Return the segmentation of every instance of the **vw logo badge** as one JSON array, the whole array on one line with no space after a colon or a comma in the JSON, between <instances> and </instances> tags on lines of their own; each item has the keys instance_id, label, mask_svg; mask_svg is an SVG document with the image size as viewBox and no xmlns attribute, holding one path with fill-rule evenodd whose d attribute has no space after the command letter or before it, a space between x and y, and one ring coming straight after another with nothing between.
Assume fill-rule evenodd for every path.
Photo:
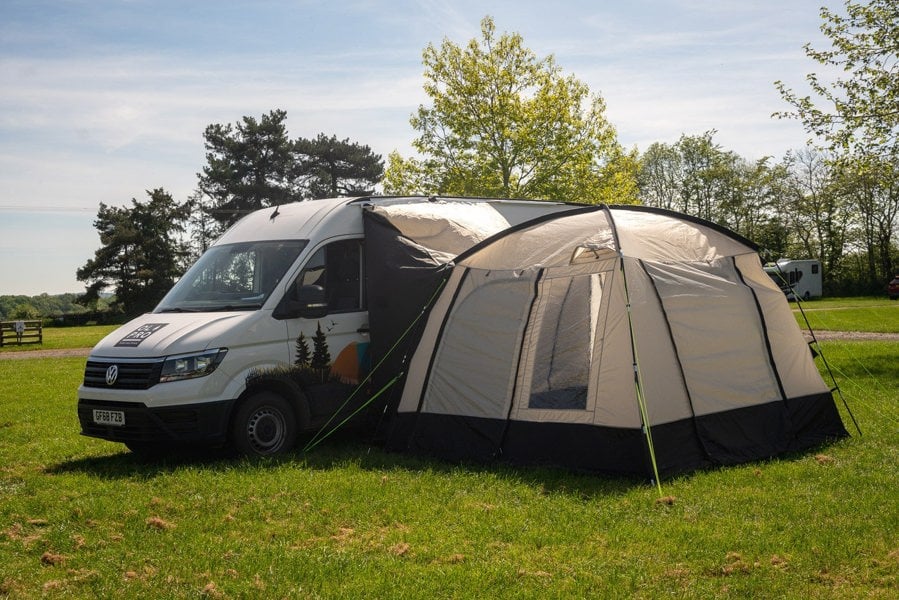
<instances>
[{"instance_id":1,"label":"vw logo badge","mask_svg":"<svg viewBox=\"0 0 899 600\"><path fill-rule=\"evenodd\" d=\"M117 379L119 370L117 365L111 365L106 371L105 379L106 383L110 386L114 385Z\"/></svg>"}]
</instances>

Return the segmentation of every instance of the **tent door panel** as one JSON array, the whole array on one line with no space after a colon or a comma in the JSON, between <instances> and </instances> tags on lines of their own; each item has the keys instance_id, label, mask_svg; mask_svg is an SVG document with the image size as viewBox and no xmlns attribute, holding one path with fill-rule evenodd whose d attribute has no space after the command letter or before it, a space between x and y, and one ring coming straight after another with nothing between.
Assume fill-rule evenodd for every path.
<instances>
[{"instance_id":1,"label":"tent door panel","mask_svg":"<svg viewBox=\"0 0 899 600\"><path fill-rule=\"evenodd\" d=\"M513 392L522 336L533 297L536 272L519 273L470 270L447 321L442 338L438 341L421 408L421 412L504 420L507 418Z\"/></svg>"},{"instance_id":2,"label":"tent door panel","mask_svg":"<svg viewBox=\"0 0 899 600\"><path fill-rule=\"evenodd\" d=\"M639 418L634 399L633 373L626 318L624 314L624 295L615 259L594 266L595 272L577 272L572 269L552 272L541 280L524 343L512 420L606 425L614 427L639 427Z\"/></svg>"}]
</instances>

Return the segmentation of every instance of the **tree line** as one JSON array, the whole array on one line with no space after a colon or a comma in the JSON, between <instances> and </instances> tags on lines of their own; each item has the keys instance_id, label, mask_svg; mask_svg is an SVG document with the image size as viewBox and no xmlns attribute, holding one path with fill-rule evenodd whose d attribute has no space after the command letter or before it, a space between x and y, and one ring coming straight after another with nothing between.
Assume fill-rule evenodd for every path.
<instances>
[{"instance_id":1,"label":"tree line","mask_svg":"<svg viewBox=\"0 0 899 600\"><path fill-rule=\"evenodd\" d=\"M52 295L44 293L36 296L18 295L0 295L0 321L31 320L52 318L57 324L82 323L89 319L94 320L99 313L105 313L108 309L107 298L100 298L98 302L98 313L93 313L87 308L78 302L80 294L74 293L58 294Z\"/></svg>"},{"instance_id":2,"label":"tree line","mask_svg":"<svg viewBox=\"0 0 899 600\"><path fill-rule=\"evenodd\" d=\"M312 139L288 138L285 111L276 108L258 119L246 116L234 124L210 124L203 134L207 157L194 194L180 203L162 188L148 191L146 200L133 199L130 208L101 205L95 223L103 246L76 274L88 286L83 302L95 302L103 289L115 289L115 307L131 314L151 309L192 260L228 227L249 211L290 202L337 196L371 195L378 189L388 195L425 194L528 198L591 203L641 203L708 219L759 243L766 261L782 257L819 259L823 262L826 294L878 293L899 263L896 239L899 210L899 78L890 75L899 57L899 23L892 0L872 0L866 4L846 0L844 15L821 9L822 29L834 47L825 52L806 45L806 54L821 65L841 65L848 75L827 87L813 72L808 78L816 97L800 97L781 82L774 83L791 109L773 116L800 120L816 141L783 157L749 160L717 144L714 130L680 137L675 143L654 143L644 151L623 148L606 116L604 99L558 66L553 57L537 57L515 33L498 34L490 16L481 21L481 37L460 45L448 39L423 51L424 89L430 101L410 116L417 156L405 157L392 151L386 162L368 146L322 133Z\"/></svg>"}]
</instances>

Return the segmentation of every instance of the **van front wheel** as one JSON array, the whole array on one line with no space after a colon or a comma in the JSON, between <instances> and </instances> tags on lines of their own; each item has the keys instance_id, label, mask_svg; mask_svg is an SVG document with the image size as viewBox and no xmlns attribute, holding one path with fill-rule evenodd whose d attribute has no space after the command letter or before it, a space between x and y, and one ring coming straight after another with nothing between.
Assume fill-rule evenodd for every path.
<instances>
[{"instance_id":1,"label":"van front wheel","mask_svg":"<svg viewBox=\"0 0 899 600\"><path fill-rule=\"evenodd\" d=\"M275 392L263 391L250 396L240 404L235 414L232 426L232 442L239 453L246 455L268 456L282 454L292 449L296 441L297 429L295 413L289 402Z\"/></svg>"}]
</instances>

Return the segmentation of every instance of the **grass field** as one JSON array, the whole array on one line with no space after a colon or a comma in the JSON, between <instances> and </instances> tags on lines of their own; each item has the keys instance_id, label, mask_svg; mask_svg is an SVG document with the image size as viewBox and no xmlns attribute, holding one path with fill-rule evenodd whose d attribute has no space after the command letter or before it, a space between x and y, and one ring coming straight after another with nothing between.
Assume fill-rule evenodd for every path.
<instances>
[{"instance_id":1,"label":"grass field","mask_svg":"<svg viewBox=\"0 0 899 600\"><path fill-rule=\"evenodd\" d=\"M804 319L796 302L791 303L800 326L805 328L806 317L813 330L848 331L865 331L883 333L899 333L899 302L889 300L885 297L873 298L832 299L826 298L803 302L801 305L805 315Z\"/></svg>"},{"instance_id":2,"label":"grass field","mask_svg":"<svg viewBox=\"0 0 899 600\"><path fill-rule=\"evenodd\" d=\"M72 327L59 328L49 327L42 328L42 344L24 344L20 345L8 344L0 348L0 352L9 352L91 347L99 341L104 336L118 327L114 325L98 325L96 326Z\"/></svg>"},{"instance_id":3,"label":"grass field","mask_svg":"<svg viewBox=\"0 0 899 600\"><path fill-rule=\"evenodd\" d=\"M896 478L899 461L899 343L826 341L821 344L864 434L859 436L840 405L852 437L803 455L698 473L663 482L663 491L674 503L657 503L658 492L648 482L573 474L560 470L450 464L383 452L365 443L343 439L328 441L310 454L299 453L282 460L237 460L215 454L143 463L118 445L78 436L74 394L82 376L84 358L38 358L0 363L0 598L257 598L574 598L899 598L899 507ZM876 316L860 324L872 329ZM848 311L836 304L827 310Z\"/></svg>"}]
</instances>

